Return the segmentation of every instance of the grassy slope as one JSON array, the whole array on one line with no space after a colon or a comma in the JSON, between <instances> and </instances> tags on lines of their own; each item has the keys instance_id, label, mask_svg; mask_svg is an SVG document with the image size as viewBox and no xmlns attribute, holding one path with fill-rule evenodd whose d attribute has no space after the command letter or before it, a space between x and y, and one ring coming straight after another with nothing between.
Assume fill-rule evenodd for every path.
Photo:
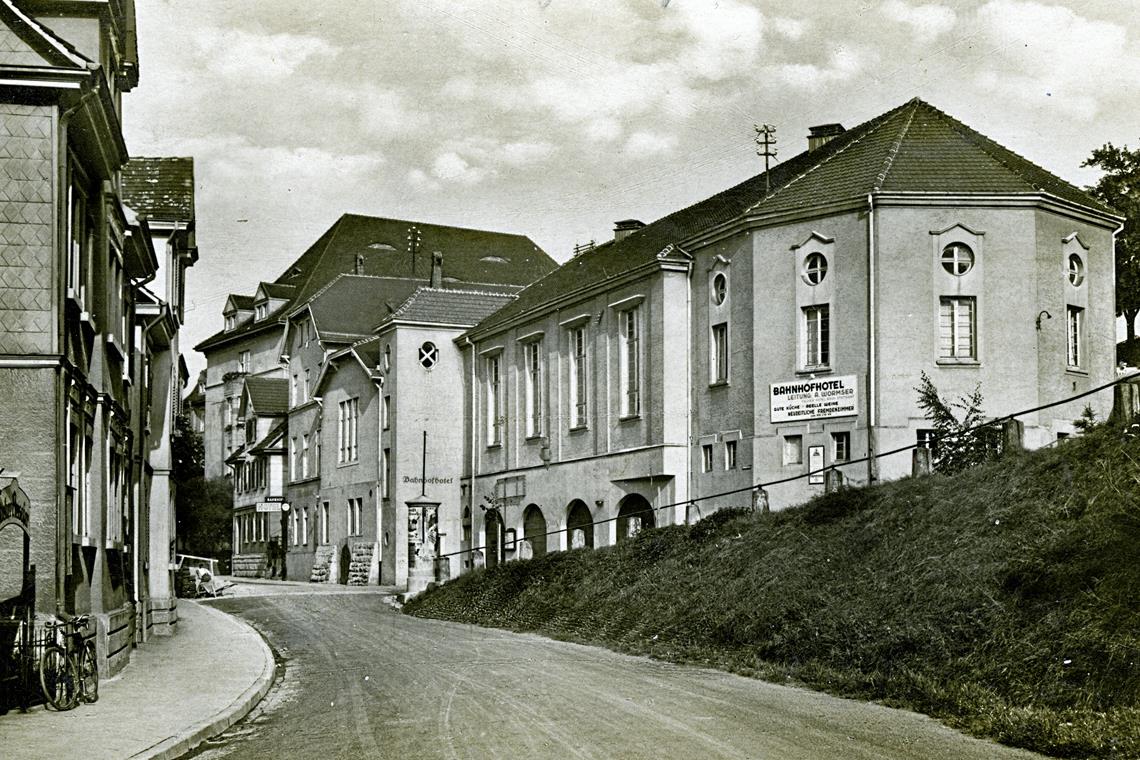
<instances>
[{"instance_id":1,"label":"grassy slope","mask_svg":"<svg viewBox=\"0 0 1140 760\"><path fill-rule=\"evenodd\" d=\"M407 613L540 633L681 662L693 662L919 710L973 733L1063 757L1140 757L1140 443L1105 429L1083 439L980 467L952 478L936 476L825 496L797 509L767 516L719 513L695 525L660 528L619 547L558 553L467 575L410 602Z\"/></svg>"}]
</instances>

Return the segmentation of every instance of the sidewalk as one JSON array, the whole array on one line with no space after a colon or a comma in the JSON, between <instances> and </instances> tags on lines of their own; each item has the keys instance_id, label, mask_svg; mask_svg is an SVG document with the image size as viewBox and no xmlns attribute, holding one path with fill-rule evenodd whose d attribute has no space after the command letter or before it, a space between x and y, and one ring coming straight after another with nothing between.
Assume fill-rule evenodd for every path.
<instances>
[{"instance_id":1,"label":"sidewalk","mask_svg":"<svg viewBox=\"0 0 1140 760\"><path fill-rule=\"evenodd\" d=\"M114 678L101 682L98 702L61 713L37 707L24 714L16 710L0 717L0 754L32 760L82 756L86 758L171 758L179 756L209 737L217 734L247 714L267 692L273 680L275 666L271 650L256 631L239 620L206 605L183 599L178 601L179 621L173 637L154 637L133 652L130 665Z\"/></svg>"}]
</instances>

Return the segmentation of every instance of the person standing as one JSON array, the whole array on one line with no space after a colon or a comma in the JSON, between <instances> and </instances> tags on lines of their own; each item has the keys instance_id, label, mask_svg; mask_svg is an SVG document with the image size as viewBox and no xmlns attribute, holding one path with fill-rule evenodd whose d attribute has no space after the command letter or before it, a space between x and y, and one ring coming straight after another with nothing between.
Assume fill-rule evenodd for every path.
<instances>
[{"instance_id":1,"label":"person standing","mask_svg":"<svg viewBox=\"0 0 1140 760\"><path fill-rule=\"evenodd\" d=\"M279 550L277 538L269 538L267 546L267 559L270 578L276 578L278 569Z\"/></svg>"}]
</instances>

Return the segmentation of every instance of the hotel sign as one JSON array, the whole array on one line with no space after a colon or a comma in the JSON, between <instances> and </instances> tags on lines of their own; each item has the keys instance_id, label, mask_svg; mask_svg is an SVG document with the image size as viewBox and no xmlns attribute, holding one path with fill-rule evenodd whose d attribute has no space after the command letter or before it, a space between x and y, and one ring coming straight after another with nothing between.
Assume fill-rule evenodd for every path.
<instances>
[{"instance_id":1,"label":"hotel sign","mask_svg":"<svg viewBox=\"0 0 1140 760\"><path fill-rule=\"evenodd\" d=\"M857 380L855 375L799 380L770 384L770 415L772 423L790 422L848 416L857 414Z\"/></svg>"}]
</instances>

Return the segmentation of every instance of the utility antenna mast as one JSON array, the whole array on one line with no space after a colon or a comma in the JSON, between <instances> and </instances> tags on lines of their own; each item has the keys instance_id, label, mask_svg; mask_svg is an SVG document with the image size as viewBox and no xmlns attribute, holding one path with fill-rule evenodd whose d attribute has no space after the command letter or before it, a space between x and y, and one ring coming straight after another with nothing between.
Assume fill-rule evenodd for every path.
<instances>
[{"instance_id":1,"label":"utility antenna mast","mask_svg":"<svg viewBox=\"0 0 1140 760\"><path fill-rule=\"evenodd\" d=\"M759 125L753 125L756 133L755 141L757 145L757 155L764 158L765 168L765 193L770 192L770 179L768 173L769 172L770 160L776 157L777 153L775 146L777 142L775 135L776 129L774 125L765 124Z\"/></svg>"},{"instance_id":2,"label":"utility antenna mast","mask_svg":"<svg viewBox=\"0 0 1140 760\"><path fill-rule=\"evenodd\" d=\"M414 279L416 275L416 261L418 249L421 243L421 233L418 227L412 226L408 228L407 239L407 243L411 261L411 275Z\"/></svg>"}]
</instances>

